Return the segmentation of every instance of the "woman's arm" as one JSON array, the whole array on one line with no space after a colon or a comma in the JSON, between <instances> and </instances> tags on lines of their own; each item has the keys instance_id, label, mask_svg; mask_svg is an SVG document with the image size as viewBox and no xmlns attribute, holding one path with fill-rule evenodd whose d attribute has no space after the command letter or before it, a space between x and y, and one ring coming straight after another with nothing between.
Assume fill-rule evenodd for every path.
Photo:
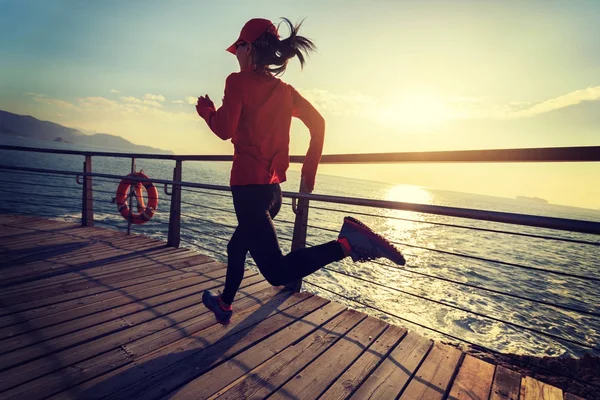
<instances>
[{"instance_id":1,"label":"woman's arm","mask_svg":"<svg viewBox=\"0 0 600 400\"><path fill-rule=\"evenodd\" d=\"M240 80L238 74L230 74L226 81L224 97L222 106L216 111L212 100L203 97L199 98L196 108L198 113L206 122L209 127L217 136L223 140L231 139L233 134L237 129L242 110L243 100L243 93Z\"/></svg>"},{"instance_id":2,"label":"woman's arm","mask_svg":"<svg viewBox=\"0 0 600 400\"><path fill-rule=\"evenodd\" d=\"M300 95L296 90L292 88L293 102L293 116L301 120L309 130L311 138L309 147L302 169L302 175L307 189L310 193L314 190L316 174L321 157L324 143L325 129L325 120L317 110L313 107L311 103Z\"/></svg>"}]
</instances>

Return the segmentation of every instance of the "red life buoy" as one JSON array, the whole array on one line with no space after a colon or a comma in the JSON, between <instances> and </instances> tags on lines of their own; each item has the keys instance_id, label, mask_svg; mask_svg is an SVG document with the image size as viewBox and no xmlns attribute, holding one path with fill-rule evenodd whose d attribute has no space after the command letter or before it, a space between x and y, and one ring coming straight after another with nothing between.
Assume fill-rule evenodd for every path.
<instances>
[{"instance_id":1,"label":"red life buoy","mask_svg":"<svg viewBox=\"0 0 600 400\"><path fill-rule=\"evenodd\" d=\"M151 219L157 210L158 202L158 192L153 183L148 181L142 182L136 182L134 178L150 179L146 175L141 172L128 174L129 179L122 179L118 187L115 200L117 205L118 210L124 218L134 224L143 224ZM128 203L129 189L131 185L135 185L135 195L138 201L138 213L131 211ZM144 201L142 195L142 184L145 188L148 196L148 205L144 206Z\"/></svg>"}]
</instances>

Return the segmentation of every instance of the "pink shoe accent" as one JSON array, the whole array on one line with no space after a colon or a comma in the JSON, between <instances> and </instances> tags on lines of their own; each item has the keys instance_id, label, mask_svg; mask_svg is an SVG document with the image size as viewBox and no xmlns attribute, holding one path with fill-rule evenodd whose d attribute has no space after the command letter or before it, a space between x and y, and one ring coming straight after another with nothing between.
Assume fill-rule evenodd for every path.
<instances>
[{"instance_id":1,"label":"pink shoe accent","mask_svg":"<svg viewBox=\"0 0 600 400\"><path fill-rule=\"evenodd\" d=\"M222 301L221 297L219 297L219 304L220 308L224 311L232 311L232 306L230 305L228 305Z\"/></svg>"},{"instance_id":2,"label":"pink shoe accent","mask_svg":"<svg viewBox=\"0 0 600 400\"><path fill-rule=\"evenodd\" d=\"M348 240L344 237L342 237L337 240L341 245L343 249L344 253L344 254L346 257L350 255L351 251L351 246Z\"/></svg>"}]
</instances>

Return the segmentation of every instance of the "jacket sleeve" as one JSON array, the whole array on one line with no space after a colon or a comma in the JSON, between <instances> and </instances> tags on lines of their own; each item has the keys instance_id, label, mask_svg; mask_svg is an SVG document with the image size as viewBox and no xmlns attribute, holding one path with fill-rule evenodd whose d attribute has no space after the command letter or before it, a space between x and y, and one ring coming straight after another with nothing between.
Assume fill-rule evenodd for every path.
<instances>
[{"instance_id":1,"label":"jacket sleeve","mask_svg":"<svg viewBox=\"0 0 600 400\"><path fill-rule=\"evenodd\" d=\"M301 120L309 130L311 138L309 147L302 169L302 175L308 188L311 193L314 188L316 175L319 163L321 159L324 144L325 128L325 120L309 101L304 98L293 88L291 88L293 97L293 116Z\"/></svg>"},{"instance_id":2,"label":"jacket sleeve","mask_svg":"<svg viewBox=\"0 0 600 400\"><path fill-rule=\"evenodd\" d=\"M203 119L204 118L211 130L222 140L226 140L231 138L238 127L243 105L243 90L238 74L232 74L227 77L225 88L223 102L222 106L217 110L210 108L206 108L199 112Z\"/></svg>"}]
</instances>

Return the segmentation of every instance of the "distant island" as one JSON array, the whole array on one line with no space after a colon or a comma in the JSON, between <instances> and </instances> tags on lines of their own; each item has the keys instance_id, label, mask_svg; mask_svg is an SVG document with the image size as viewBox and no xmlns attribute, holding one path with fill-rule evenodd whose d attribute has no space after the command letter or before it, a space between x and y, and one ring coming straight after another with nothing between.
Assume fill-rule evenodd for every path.
<instances>
[{"instance_id":1,"label":"distant island","mask_svg":"<svg viewBox=\"0 0 600 400\"><path fill-rule=\"evenodd\" d=\"M138 145L131 142L119 136L103 133L99 133L88 135L76 129L66 127L52 122L39 120L31 116L20 115L0 110L0 134L12 136L16 136L38 140L43 140L58 143L64 143L76 145L86 145L124 152L143 153L166 154L173 155L172 151L160 149L148 146Z\"/></svg>"},{"instance_id":2,"label":"distant island","mask_svg":"<svg viewBox=\"0 0 600 400\"><path fill-rule=\"evenodd\" d=\"M534 197L520 196L516 196L516 200L530 202L541 204L548 204L548 201L542 198Z\"/></svg>"}]
</instances>

